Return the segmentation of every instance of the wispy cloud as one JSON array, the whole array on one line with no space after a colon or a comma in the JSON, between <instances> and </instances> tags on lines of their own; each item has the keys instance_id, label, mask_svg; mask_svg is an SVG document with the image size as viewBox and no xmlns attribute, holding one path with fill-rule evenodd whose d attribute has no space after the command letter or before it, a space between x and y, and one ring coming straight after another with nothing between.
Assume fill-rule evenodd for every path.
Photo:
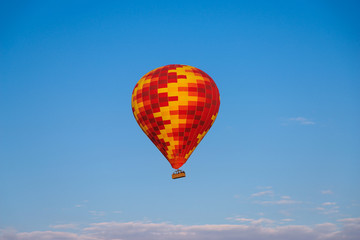
<instances>
[{"instance_id":1,"label":"wispy cloud","mask_svg":"<svg viewBox=\"0 0 360 240\"><path fill-rule=\"evenodd\" d=\"M294 204L298 204L303 202L299 201L298 201L291 199L291 197L286 195L280 196L282 195L276 194L270 187L269 189L271 190L267 190L259 192L254 193L249 196L252 198L256 198L260 199L252 202L256 204L269 205L279 205Z\"/></svg>"},{"instance_id":2,"label":"wispy cloud","mask_svg":"<svg viewBox=\"0 0 360 240\"><path fill-rule=\"evenodd\" d=\"M89 211L90 214L97 217L105 216L105 212L103 211Z\"/></svg>"},{"instance_id":3,"label":"wispy cloud","mask_svg":"<svg viewBox=\"0 0 360 240\"><path fill-rule=\"evenodd\" d=\"M249 218L235 217L229 217L225 219L235 221L245 222L249 222L253 220L254 219Z\"/></svg>"},{"instance_id":4,"label":"wispy cloud","mask_svg":"<svg viewBox=\"0 0 360 240\"><path fill-rule=\"evenodd\" d=\"M360 218L343 218L345 219L340 219L336 221L341 222L347 224L352 224L359 225L360 228Z\"/></svg>"},{"instance_id":5,"label":"wispy cloud","mask_svg":"<svg viewBox=\"0 0 360 240\"><path fill-rule=\"evenodd\" d=\"M331 206L336 205L336 202L325 202L321 204L324 206Z\"/></svg>"},{"instance_id":6,"label":"wispy cloud","mask_svg":"<svg viewBox=\"0 0 360 240\"><path fill-rule=\"evenodd\" d=\"M288 217L292 215L290 211L288 210L283 209L278 212L283 215Z\"/></svg>"},{"instance_id":7,"label":"wispy cloud","mask_svg":"<svg viewBox=\"0 0 360 240\"><path fill-rule=\"evenodd\" d=\"M89 201L87 200L83 200L82 203L78 204L75 205L76 209L77 208L85 207L87 202Z\"/></svg>"},{"instance_id":8,"label":"wispy cloud","mask_svg":"<svg viewBox=\"0 0 360 240\"><path fill-rule=\"evenodd\" d=\"M289 222L296 221L294 219L286 218L287 219L282 219L279 221L284 222Z\"/></svg>"},{"instance_id":9,"label":"wispy cloud","mask_svg":"<svg viewBox=\"0 0 360 240\"><path fill-rule=\"evenodd\" d=\"M286 196L281 196L281 198L276 200L260 201L255 201L255 203L262 204L271 204L278 205L295 204L299 204L303 202L299 201L297 201L290 198L292 197Z\"/></svg>"},{"instance_id":10,"label":"wispy cloud","mask_svg":"<svg viewBox=\"0 0 360 240\"><path fill-rule=\"evenodd\" d=\"M51 225L48 227L55 229L77 229L78 227L78 225L76 224L60 224L56 225Z\"/></svg>"},{"instance_id":11,"label":"wispy cloud","mask_svg":"<svg viewBox=\"0 0 360 240\"><path fill-rule=\"evenodd\" d=\"M337 240L341 239L356 240L360 234L360 218L339 219L339 221L343 227L339 228L335 224L329 223L320 224L313 226L293 225L265 227L259 224L251 224L251 221L244 221L250 224L231 225L227 224L221 225L195 225L189 226L164 223L153 223L131 222L120 223L118 222L104 222L91 224L82 229L77 233L73 233L57 231L45 231L17 232L14 230L0 230L0 240L47 240L51 239L74 240L93 240L114 239L141 240L145 239L150 240L220 240L224 239L229 240L247 239L258 240L264 239L271 240L305 240L316 240L320 239L325 240ZM262 219L258 221L268 221Z\"/></svg>"},{"instance_id":12,"label":"wispy cloud","mask_svg":"<svg viewBox=\"0 0 360 240\"><path fill-rule=\"evenodd\" d=\"M329 190L322 190L321 193L325 195L333 194L333 191Z\"/></svg>"},{"instance_id":13,"label":"wispy cloud","mask_svg":"<svg viewBox=\"0 0 360 240\"><path fill-rule=\"evenodd\" d=\"M229 217L231 218L227 218L227 220L230 220L238 222L245 223L253 225L264 224L271 224L275 222L275 221L270 219L264 218L254 219L250 218L238 217Z\"/></svg>"},{"instance_id":14,"label":"wispy cloud","mask_svg":"<svg viewBox=\"0 0 360 240\"><path fill-rule=\"evenodd\" d=\"M266 191L258 192L251 195L251 197L257 197L267 195L274 195L274 194L273 190L268 190Z\"/></svg>"},{"instance_id":15,"label":"wispy cloud","mask_svg":"<svg viewBox=\"0 0 360 240\"><path fill-rule=\"evenodd\" d=\"M257 203L262 204L267 204L282 205L293 204L297 204L301 203L301 201L297 201L289 199L279 199L281 200L265 201L257 201Z\"/></svg>"},{"instance_id":16,"label":"wispy cloud","mask_svg":"<svg viewBox=\"0 0 360 240\"><path fill-rule=\"evenodd\" d=\"M13 230L5 229L7 230L0 230L0 240L53 240L57 239L66 240L101 240L99 239L93 239L89 236L74 233L55 231L43 231L21 232L17 232Z\"/></svg>"},{"instance_id":17,"label":"wispy cloud","mask_svg":"<svg viewBox=\"0 0 360 240\"><path fill-rule=\"evenodd\" d=\"M298 123L302 125L313 125L316 123L306 118L302 117L295 117L293 118L289 118L288 121L294 122Z\"/></svg>"},{"instance_id":18,"label":"wispy cloud","mask_svg":"<svg viewBox=\"0 0 360 240\"><path fill-rule=\"evenodd\" d=\"M320 213L325 214L330 214L339 213L339 206L337 206L336 202L325 202L321 204L321 206L316 208Z\"/></svg>"}]
</instances>

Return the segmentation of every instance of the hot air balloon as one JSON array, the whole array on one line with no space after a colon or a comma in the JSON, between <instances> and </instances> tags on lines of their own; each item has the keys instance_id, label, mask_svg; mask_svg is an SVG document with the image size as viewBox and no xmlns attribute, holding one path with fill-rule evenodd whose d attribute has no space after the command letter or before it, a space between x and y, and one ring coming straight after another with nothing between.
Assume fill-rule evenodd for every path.
<instances>
[{"instance_id":1,"label":"hot air balloon","mask_svg":"<svg viewBox=\"0 0 360 240\"><path fill-rule=\"evenodd\" d=\"M172 175L173 179L185 177L185 172L179 169L188 159L213 124L217 116L220 104L220 97L218 89L212 78L200 69L191 66L175 64L172 64L157 68L144 75L138 82L135 87L132 94L132 111L139 126L165 157L176 171Z\"/></svg>"}]
</instances>

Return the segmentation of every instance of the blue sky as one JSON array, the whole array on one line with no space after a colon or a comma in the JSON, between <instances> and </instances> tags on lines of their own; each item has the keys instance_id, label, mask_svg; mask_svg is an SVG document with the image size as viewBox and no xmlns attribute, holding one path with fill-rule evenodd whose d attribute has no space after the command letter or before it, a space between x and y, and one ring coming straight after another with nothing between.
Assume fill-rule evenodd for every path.
<instances>
[{"instance_id":1,"label":"blue sky","mask_svg":"<svg viewBox=\"0 0 360 240\"><path fill-rule=\"evenodd\" d=\"M204 240L210 230L215 239L250 236L254 239L288 239L295 227L300 233L293 237L339 239L339 234L355 240L360 228L360 126L360 28L357 1L351 1L122 1L2 1L0 8L0 239L43 239L48 234L65 239L108 239L125 237L132 240L144 234L148 240L154 235L167 239L161 229L169 229L175 239L190 239L190 235ZM150 70L168 64L184 64L198 67L210 75L217 84L222 99L217 121L183 168L188 177L175 181L171 179L172 167L141 131L131 112L131 93L137 81ZM265 230L274 230L278 235L267 235ZM139 230L135 236L129 228ZM105 228L110 235L102 236Z\"/></svg>"}]
</instances>

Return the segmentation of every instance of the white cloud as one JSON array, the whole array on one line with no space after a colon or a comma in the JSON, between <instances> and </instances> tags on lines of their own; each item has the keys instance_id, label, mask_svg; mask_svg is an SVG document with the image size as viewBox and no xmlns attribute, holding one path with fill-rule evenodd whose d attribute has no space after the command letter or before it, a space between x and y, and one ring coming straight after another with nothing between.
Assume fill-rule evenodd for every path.
<instances>
[{"instance_id":1,"label":"white cloud","mask_svg":"<svg viewBox=\"0 0 360 240\"><path fill-rule=\"evenodd\" d=\"M291 197L289 196L281 196L282 199L291 199Z\"/></svg>"},{"instance_id":2,"label":"white cloud","mask_svg":"<svg viewBox=\"0 0 360 240\"><path fill-rule=\"evenodd\" d=\"M346 235L355 236L354 238L348 238L351 239L359 239L360 233L360 218L348 218L344 219L337 220L340 222L344 225L343 228L343 233L346 233ZM342 239L346 239L345 237Z\"/></svg>"},{"instance_id":3,"label":"white cloud","mask_svg":"<svg viewBox=\"0 0 360 240\"><path fill-rule=\"evenodd\" d=\"M258 192L251 195L251 197L257 197L267 195L274 195L274 192L272 190L268 190L266 191Z\"/></svg>"},{"instance_id":4,"label":"white cloud","mask_svg":"<svg viewBox=\"0 0 360 240\"><path fill-rule=\"evenodd\" d=\"M360 232L360 218L346 218L344 219L339 219L338 222L344 223L345 227L354 229L358 229Z\"/></svg>"},{"instance_id":5,"label":"white cloud","mask_svg":"<svg viewBox=\"0 0 360 240\"><path fill-rule=\"evenodd\" d=\"M57 225L51 225L48 227L55 229L76 229L78 227L77 224L59 224Z\"/></svg>"},{"instance_id":6,"label":"white cloud","mask_svg":"<svg viewBox=\"0 0 360 240\"><path fill-rule=\"evenodd\" d=\"M319 207L315 208L319 211L321 212L319 213L326 214L331 214L338 213L339 211L339 206L336 205L336 202L324 202L321 207Z\"/></svg>"},{"instance_id":7,"label":"white cloud","mask_svg":"<svg viewBox=\"0 0 360 240\"><path fill-rule=\"evenodd\" d=\"M261 201L256 201L255 203L266 205L268 204L271 205L269 204L276 205L280 205L295 204L299 204L303 202L299 201L298 201L290 199L279 199L281 200L277 200Z\"/></svg>"},{"instance_id":8,"label":"white cloud","mask_svg":"<svg viewBox=\"0 0 360 240\"><path fill-rule=\"evenodd\" d=\"M81 202L84 202L80 204L76 204L75 207L78 208L85 207L86 203L88 203L88 200L84 200Z\"/></svg>"},{"instance_id":9,"label":"white cloud","mask_svg":"<svg viewBox=\"0 0 360 240\"><path fill-rule=\"evenodd\" d=\"M322 190L321 193L325 195L329 194L333 194L334 193L330 190Z\"/></svg>"},{"instance_id":10,"label":"white cloud","mask_svg":"<svg viewBox=\"0 0 360 240\"><path fill-rule=\"evenodd\" d=\"M326 214L326 215L339 213L339 210L338 210L334 208L330 209L326 209L321 212L322 214Z\"/></svg>"},{"instance_id":11,"label":"white cloud","mask_svg":"<svg viewBox=\"0 0 360 240\"><path fill-rule=\"evenodd\" d=\"M329 206L336 205L336 202L325 202L321 204L324 206Z\"/></svg>"},{"instance_id":12,"label":"white cloud","mask_svg":"<svg viewBox=\"0 0 360 240\"><path fill-rule=\"evenodd\" d=\"M257 224L255 225L260 224L271 224L275 223L275 221L270 219L264 218L259 218L261 219L256 219L255 221L255 219L251 222L249 223L253 224Z\"/></svg>"},{"instance_id":13,"label":"white cloud","mask_svg":"<svg viewBox=\"0 0 360 240\"><path fill-rule=\"evenodd\" d=\"M314 122L309 120L303 117L296 117L294 118L290 118L287 120L294 122L296 122L302 125L313 125L316 123Z\"/></svg>"},{"instance_id":14,"label":"white cloud","mask_svg":"<svg viewBox=\"0 0 360 240\"><path fill-rule=\"evenodd\" d=\"M345 239L341 237L342 236L344 236L342 231L339 231L338 226L332 223L325 223L321 224L317 224L314 228L314 232L315 231L319 233L323 236L323 239ZM351 234L346 234L349 235ZM354 235L353 237L355 237ZM348 238L344 238L346 239Z\"/></svg>"},{"instance_id":15,"label":"white cloud","mask_svg":"<svg viewBox=\"0 0 360 240\"><path fill-rule=\"evenodd\" d=\"M265 218L255 219L239 217L230 217L232 218L228 218L226 219L231 220L239 222L246 223L254 225L263 224L271 224L275 222L274 220L269 219Z\"/></svg>"},{"instance_id":16,"label":"white cloud","mask_svg":"<svg viewBox=\"0 0 360 240\"><path fill-rule=\"evenodd\" d=\"M320 224L313 227L308 226L296 225L266 227L252 224L247 225L243 224L239 225L196 225L190 226L159 223L125 222L127 223L110 222L94 223L80 230L79 233L74 233L54 231L17 232L13 230L0 230L0 240L98 240L106 240L110 239L115 240L144 240L142 239L152 240L220 240L224 239L229 240L238 240L242 239L257 240L265 239L270 240L334 240L344 239L349 240L358 240L360 235L360 218L350 218L338 220L344 226L339 229L336 225L329 223Z\"/></svg>"},{"instance_id":17,"label":"white cloud","mask_svg":"<svg viewBox=\"0 0 360 240\"><path fill-rule=\"evenodd\" d=\"M296 220L293 219L288 218L284 219L281 219L281 222L291 222Z\"/></svg>"},{"instance_id":18,"label":"white cloud","mask_svg":"<svg viewBox=\"0 0 360 240\"><path fill-rule=\"evenodd\" d=\"M356 224L360 225L360 218L347 218L343 219L340 219L337 221L349 224Z\"/></svg>"},{"instance_id":19,"label":"white cloud","mask_svg":"<svg viewBox=\"0 0 360 240\"><path fill-rule=\"evenodd\" d=\"M237 218L230 218L233 220L243 222L249 222L253 221L253 219L247 218L235 217Z\"/></svg>"},{"instance_id":20,"label":"white cloud","mask_svg":"<svg viewBox=\"0 0 360 240\"><path fill-rule=\"evenodd\" d=\"M89 211L90 214L96 217L98 217L105 216L105 212L103 211Z\"/></svg>"},{"instance_id":21,"label":"white cloud","mask_svg":"<svg viewBox=\"0 0 360 240\"><path fill-rule=\"evenodd\" d=\"M264 197L262 196L268 197L267 199L270 197L271 200L264 200L259 201L259 200L253 202L253 203L267 205L271 205L269 204L276 205L297 204L302 203L301 201L292 200L290 196L285 196L287 195L280 196L280 199L275 199L279 197L279 195L275 194L273 190L265 190L267 191L263 191L252 194L251 197Z\"/></svg>"},{"instance_id":22,"label":"white cloud","mask_svg":"<svg viewBox=\"0 0 360 240\"><path fill-rule=\"evenodd\" d=\"M44 231L22 232L17 232L13 230L0 230L0 240L101 240L99 239L95 239L90 236L83 235L79 234L66 232Z\"/></svg>"}]
</instances>

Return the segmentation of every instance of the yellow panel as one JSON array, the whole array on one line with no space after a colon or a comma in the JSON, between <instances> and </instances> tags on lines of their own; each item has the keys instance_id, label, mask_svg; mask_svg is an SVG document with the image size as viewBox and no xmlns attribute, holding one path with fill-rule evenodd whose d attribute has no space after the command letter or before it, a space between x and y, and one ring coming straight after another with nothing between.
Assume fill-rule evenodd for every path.
<instances>
[{"instance_id":1,"label":"yellow panel","mask_svg":"<svg viewBox=\"0 0 360 240\"><path fill-rule=\"evenodd\" d=\"M178 104L176 101L175 103L169 104L169 107L170 111L176 111L180 108L178 108Z\"/></svg>"},{"instance_id":2,"label":"yellow panel","mask_svg":"<svg viewBox=\"0 0 360 240\"><path fill-rule=\"evenodd\" d=\"M159 88L158 91L158 93L164 93L168 92L168 88Z\"/></svg>"},{"instance_id":3,"label":"yellow panel","mask_svg":"<svg viewBox=\"0 0 360 240\"><path fill-rule=\"evenodd\" d=\"M178 97L188 97L188 92L186 91L179 91L178 93Z\"/></svg>"},{"instance_id":4,"label":"yellow panel","mask_svg":"<svg viewBox=\"0 0 360 240\"><path fill-rule=\"evenodd\" d=\"M162 113L160 112L156 112L152 114L155 116L153 117L157 118L162 116Z\"/></svg>"}]
</instances>

